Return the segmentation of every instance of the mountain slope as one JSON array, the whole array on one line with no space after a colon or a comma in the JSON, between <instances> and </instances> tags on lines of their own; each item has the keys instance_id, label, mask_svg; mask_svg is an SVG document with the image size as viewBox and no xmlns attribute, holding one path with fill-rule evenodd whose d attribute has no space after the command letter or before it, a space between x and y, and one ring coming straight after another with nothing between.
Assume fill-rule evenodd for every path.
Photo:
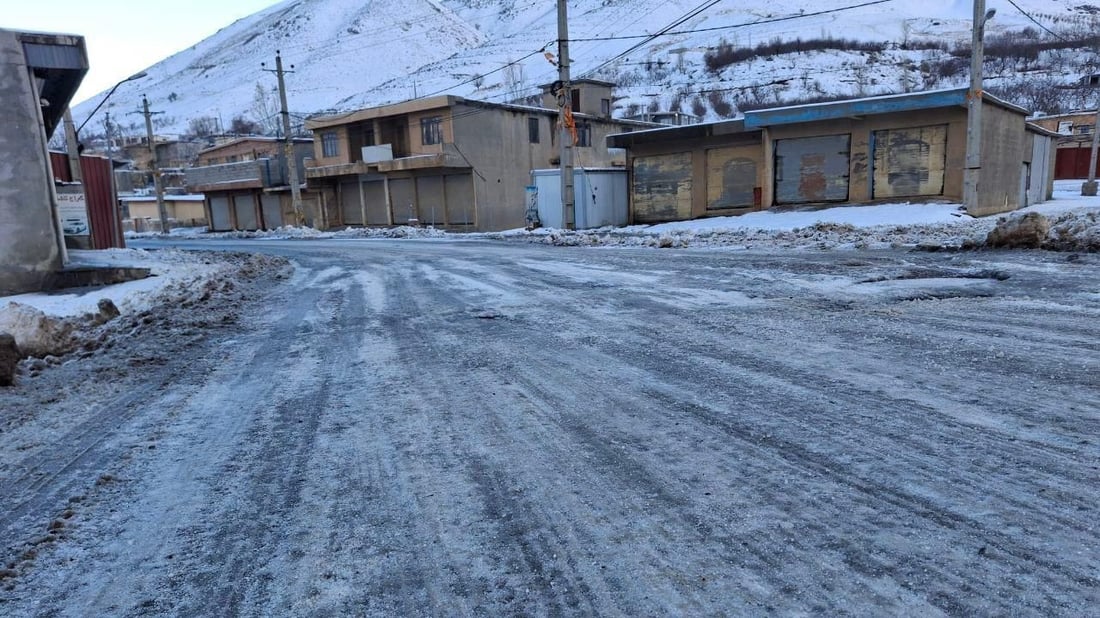
<instances>
[{"instance_id":1,"label":"mountain slope","mask_svg":"<svg viewBox=\"0 0 1100 618\"><path fill-rule=\"evenodd\" d=\"M359 108L442 92L495 101L513 100L538 93L537 85L556 80L556 68L544 57L543 50L556 54L556 14L553 0L288 0L233 23L201 42L149 67L147 78L122 85L111 100L114 106L133 110L144 92L161 115L157 117L158 133L182 134L195 129L197 119L213 119L224 131L236 116L273 127L275 76L263 70L273 68L276 49L293 70L286 78L290 106L298 122L308 114ZM928 2L905 0L886 2L772 0L761 7L721 1L674 27L671 34L650 40L639 37L659 31L701 5L697 0L581 0L569 3L573 75L606 79L620 84L616 113L676 109L713 119L733 113L737 109L815 97L852 96L962 84L966 78L958 47L969 45L971 1L951 0L929 17ZM992 58L986 67L991 89L1048 81L1067 84L1087 70L1094 54L1079 48L1041 52L1037 58ZM1100 9L1077 0L1019 0L1015 3L1061 37L1077 41L1096 31ZM1009 34L1040 43L1057 41L1004 0L988 0L999 11L988 27L987 40ZM727 49L766 48L731 65L719 66L713 51L724 43ZM770 41L819 41L795 52L767 48ZM86 116L100 99L98 95L74 108L78 120ZM127 116L123 133L140 133L140 118ZM846 49L854 40L874 44L872 49ZM1087 99L1085 94L1062 91L1062 98ZM1073 105L1061 100L1045 107Z\"/></svg>"}]
</instances>

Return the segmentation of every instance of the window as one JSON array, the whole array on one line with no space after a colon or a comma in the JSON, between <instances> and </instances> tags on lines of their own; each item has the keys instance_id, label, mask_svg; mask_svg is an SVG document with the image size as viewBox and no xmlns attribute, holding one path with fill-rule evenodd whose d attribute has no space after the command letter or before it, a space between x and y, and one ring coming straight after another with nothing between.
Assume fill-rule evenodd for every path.
<instances>
[{"instance_id":1,"label":"window","mask_svg":"<svg viewBox=\"0 0 1100 618\"><path fill-rule=\"evenodd\" d=\"M322 156L326 158L338 156L339 152L338 143L338 137L336 131L322 132Z\"/></svg>"},{"instance_id":2,"label":"window","mask_svg":"<svg viewBox=\"0 0 1100 618\"><path fill-rule=\"evenodd\" d=\"M579 122L576 127L577 131L577 141L576 145L580 147L589 147L592 145L591 132L591 125L587 122Z\"/></svg>"},{"instance_id":3,"label":"window","mask_svg":"<svg viewBox=\"0 0 1100 618\"><path fill-rule=\"evenodd\" d=\"M534 144L540 142L539 127L539 117L529 117L528 120L529 142Z\"/></svg>"},{"instance_id":4,"label":"window","mask_svg":"<svg viewBox=\"0 0 1100 618\"><path fill-rule=\"evenodd\" d=\"M1073 125L1072 121L1058 121L1057 133L1064 135L1072 135Z\"/></svg>"},{"instance_id":5,"label":"window","mask_svg":"<svg viewBox=\"0 0 1100 618\"><path fill-rule=\"evenodd\" d=\"M610 99L601 99L601 115L605 117L609 117L611 113L611 103Z\"/></svg>"},{"instance_id":6,"label":"window","mask_svg":"<svg viewBox=\"0 0 1100 618\"><path fill-rule=\"evenodd\" d=\"M571 94L571 107L574 112L578 112L581 111L581 94L580 89L572 89Z\"/></svg>"},{"instance_id":7,"label":"window","mask_svg":"<svg viewBox=\"0 0 1100 618\"><path fill-rule=\"evenodd\" d=\"M441 127L442 123L442 116L436 116L429 118L425 118L421 120L421 130L422 134L421 139L423 145L441 144L443 140Z\"/></svg>"}]
</instances>

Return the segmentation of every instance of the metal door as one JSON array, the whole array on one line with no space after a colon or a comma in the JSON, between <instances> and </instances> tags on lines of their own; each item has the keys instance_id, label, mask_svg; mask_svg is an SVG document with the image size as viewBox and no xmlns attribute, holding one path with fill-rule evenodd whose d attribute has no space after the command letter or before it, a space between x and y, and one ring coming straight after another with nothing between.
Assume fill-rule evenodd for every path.
<instances>
[{"instance_id":1,"label":"metal door","mask_svg":"<svg viewBox=\"0 0 1100 618\"><path fill-rule=\"evenodd\" d=\"M237 219L237 229L242 230L254 230L258 229L258 225L254 197L250 194L241 194L233 196L233 201Z\"/></svg>"},{"instance_id":2,"label":"metal door","mask_svg":"<svg viewBox=\"0 0 1100 618\"><path fill-rule=\"evenodd\" d=\"M359 181L341 183L340 188L340 211L342 224L347 225L360 225L364 224Z\"/></svg>"},{"instance_id":3,"label":"metal door","mask_svg":"<svg viewBox=\"0 0 1100 618\"><path fill-rule=\"evenodd\" d=\"M261 207L265 229L275 229L284 225L281 209L281 200L279 196L275 194L263 194L261 197Z\"/></svg>"},{"instance_id":4,"label":"metal door","mask_svg":"<svg viewBox=\"0 0 1100 618\"><path fill-rule=\"evenodd\" d=\"M633 166L633 182L632 189L634 209L634 221L640 223L651 223L690 219L692 202L692 154L688 152L635 158Z\"/></svg>"},{"instance_id":5,"label":"metal door","mask_svg":"<svg viewBox=\"0 0 1100 618\"><path fill-rule=\"evenodd\" d=\"M792 204L839 201L847 201L849 193L850 155L850 134L777 140L775 147L775 196L777 204Z\"/></svg>"},{"instance_id":6,"label":"metal door","mask_svg":"<svg viewBox=\"0 0 1100 618\"><path fill-rule=\"evenodd\" d=\"M914 196L934 196L943 194L946 158L947 125L931 126L874 131L873 136L873 176L872 195L875 199Z\"/></svg>"},{"instance_id":7,"label":"metal door","mask_svg":"<svg viewBox=\"0 0 1100 618\"><path fill-rule=\"evenodd\" d=\"M228 197L224 196L210 197L211 223L211 231L227 231L232 229L230 214L230 201Z\"/></svg>"}]
</instances>

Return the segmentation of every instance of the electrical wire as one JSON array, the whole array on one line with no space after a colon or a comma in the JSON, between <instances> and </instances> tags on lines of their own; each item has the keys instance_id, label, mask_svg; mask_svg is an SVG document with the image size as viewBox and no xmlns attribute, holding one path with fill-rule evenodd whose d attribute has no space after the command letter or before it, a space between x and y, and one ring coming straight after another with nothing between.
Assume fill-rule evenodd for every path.
<instances>
[{"instance_id":1,"label":"electrical wire","mask_svg":"<svg viewBox=\"0 0 1100 618\"><path fill-rule=\"evenodd\" d=\"M1048 28L1023 9L1013 0L1006 0L1022 14L1045 31L1056 38L1064 42L1071 42Z\"/></svg>"}]
</instances>

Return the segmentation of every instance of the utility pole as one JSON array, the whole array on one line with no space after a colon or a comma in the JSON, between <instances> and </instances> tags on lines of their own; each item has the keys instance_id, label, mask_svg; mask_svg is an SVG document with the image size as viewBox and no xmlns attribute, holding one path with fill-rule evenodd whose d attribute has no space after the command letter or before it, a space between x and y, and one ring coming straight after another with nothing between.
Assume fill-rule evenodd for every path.
<instances>
[{"instance_id":1,"label":"utility pole","mask_svg":"<svg viewBox=\"0 0 1100 618\"><path fill-rule=\"evenodd\" d=\"M67 157L69 162L70 174L72 182L83 182L80 159L79 142L75 126L70 109L66 109L64 116L64 124L67 146Z\"/></svg>"},{"instance_id":2,"label":"utility pole","mask_svg":"<svg viewBox=\"0 0 1100 618\"><path fill-rule=\"evenodd\" d=\"M119 210L116 184L114 170L112 137L110 113L108 109L106 113L104 126L107 144L106 146L109 172L109 191L111 199L111 224L113 240L119 248L124 246L124 237L120 225L121 216Z\"/></svg>"},{"instance_id":3,"label":"utility pole","mask_svg":"<svg viewBox=\"0 0 1100 618\"><path fill-rule=\"evenodd\" d=\"M970 84L967 96L967 135L964 177L964 204L967 211L973 215L978 209L981 162L982 114L984 48L984 30L987 21L993 17L995 10L985 11L985 0L974 0L973 8L971 66L970 70Z\"/></svg>"},{"instance_id":4,"label":"utility pole","mask_svg":"<svg viewBox=\"0 0 1100 618\"><path fill-rule=\"evenodd\" d=\"M285 143L285 157L288 168L288 179L290 186L292 198L292 206L296 225L301 227L304 223L304 216L300 192L298 162L294 152L284 77L284 72L280 51L276 50L276 69L272 71L265 68L263 70L276 73L280 98L282 123ZM265 62L260 64L265 67ZM291 69L295 68L291 64Z\"/></svg>"},{"instance_id":5,"label":"utility pole","mask_svg":"<svg viewBox=\"0 0 1100 618\"><path fill-rule=\"evenodd\" d=\"M158 163L151 118L155 114L164 113L162 112L151 112L149 108L149 103L147 97L143 95L143 112L147 133L148 145L151 157L151 163L154 181L154 186L158 209L161 227L161 233L166 234L169 232L167 212L164 200L164 194L160 168Z\"/></svg>"},{"instance_id":6,"label":"utility pole","mask_svg":"<svg viewBox=\"0 0 1100 618\"><path fill-rule=\"evenodd\" d=\"M558 34L558 60L560 91L558 97L559 109L561 189L563 224L566 229L573 229L575 225L575 204L572 130L566 126L567 118L572 123L572 90L570 80L570 61L568 43L568 20L566 0L557 0Z\"/></svg>"}]
</instances>

